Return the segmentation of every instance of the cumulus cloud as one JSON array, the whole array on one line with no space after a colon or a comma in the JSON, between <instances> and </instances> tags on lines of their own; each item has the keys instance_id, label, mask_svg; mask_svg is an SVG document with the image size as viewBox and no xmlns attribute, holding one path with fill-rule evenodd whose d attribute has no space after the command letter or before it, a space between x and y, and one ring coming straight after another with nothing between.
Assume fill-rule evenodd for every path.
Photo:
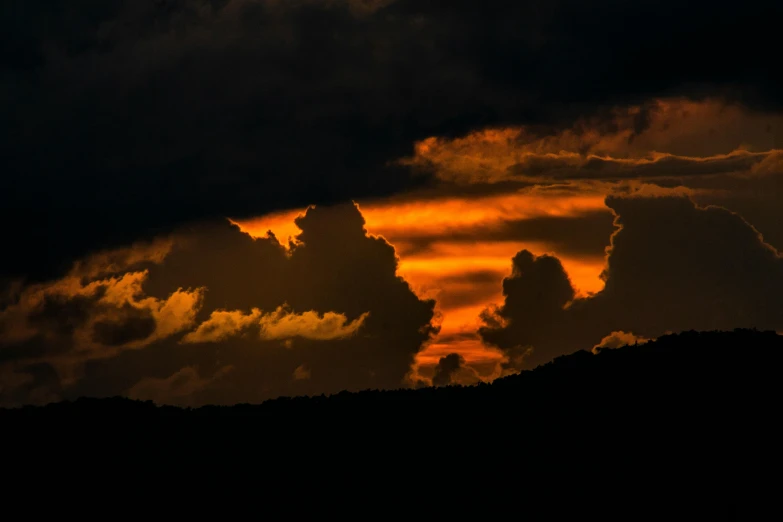
<instances>
[{"instance_id":1,"label":"cumulus cloud","mask_svg":"<svg viewBox=\"0 0 783 522\"><path fill-rule=\"evenodd\" d=\"M45 398L45 392L61 398L126 394L158 400L174 400L177 404L254 402L282 395L336 392L345 389L390 388L401 386L419 351L438 329L432 323L435 302L420 299L397 273L398 261L394 249L385 240L368 234L357 206L312 207L297 220L301 232L292 248L286 250L273 235L254 239L224 220L194 225L175 232L163 259L146 260L142 271L127 270L99 280L73 274L54 282L24 285L13 303L0 312L0 371L4 403L30 402L34 392ZM211 378L231 366L230 378ZM97 265L97 260L86 260L78 266Z\"/></svg>"},{"instance_id":2,"label":"cumulus cloud","mask_svg":"<svg viewBox=\"0 0 783 522\"><path fill-rule=\"evenodd\" d=\"M56 377L43 373L48 381L43 387L37 378L24 385L29 393L20 395L25 400L58 396L61 387L71 386L82 378L89 362L114 358L128 350L140 350L184 331L195 325L195 317L201 305L203 289L184 290L180 288L161 298L143 296L142 285L147 276L147 272L129 272L122 275L85 283L82 278L70 275L61 280L48 284L38 284L24 289L16 303L0 311L0 373L27 375L40 371L41 366L51 368Z\"/></svg>"},{"instance_id":3,"label":"cumulus cloud","mask_svg":"<svg viewBox=\"0 0 783 522\"><path fill-rule=\"evenodd\" d=\"M461 384L465 385L474 384L481 380L476 371L466 364L464 357L456 353L452 353L440 359L434 371L432 382L432 386L446 386L452 384Z\"/></svg>"},{"instance_id":4,"label":"cumulus cloud","mask_svg":"<svg viewBox=\"0 0 783 522\"><path fill-rule=\"evenodd\" d=\"M605 288L592 296L578 299L560 262L552 256L536 256L524 250L514 258L512 274L503 282L504 304L485 311L480 332L484 341L503 349L510 357L524 354L522 367L535 367L561 354L612 341L612 332L631 332L638 338L655 338L669 331L750 328L780 330L783 314L783 259L778 251L764 242L759 233L739 215L719 207L699 207L686 197L627 198L609 197L606 204L616 213L617 232L613 235L604 273Z\"/></svg>"},{"instance_id":5,"label":"cumulus cloud","mask_svg":"<svg viewBox=\"0 0 783 522\"><path fill-rule=\"evenodd\" d=\"M128 272L119 276L84 283L82 278L71 275L52 283L38 284L25 288L15 303L0 312L0 341L5 348L28 342L45 343L44 350L83 360L114 356L118 350L139 348L187 329L195 323L195 317L201 303L203 289L185 290L179 288L163 298L145 296L142 287L148 272Z\"/></svg>"},{"instance_id":6,"label":"cumulus cloud","mask_svg":"<svg viewBox=\"0 0 783 522\"><path fill-rule=\"evenodd\" d=\"M605 292L581 301L563 272L564 253L600 255L599 233L578 228L588 212L606 230L603 194L627 192L639 196L740 194L726 175L755 179L742 215L768 210L759 228L783 245L779 199L781 84L766 72L773 61L780 5L759 0L741 5L701 1L678 7L676 18L661 3L646 0L588 9L578 0L557 0L545 9L519 1L343 0L112 1L38 6L13 0L0 23L0 94L8 109L0 120L0 167L7 182L0 194L0 219L5 253L0 260L0 371L15 398L123 393L145 379L167 379L187 367L212 376L228 363L236 368L231 380L210 381L198 392L201 401L258 400L283 393L319 393L332 389L395 386L432 333L433 303L419 299L401 277L395 250L381 237L369 236L355 207L325 207L327 203L386 196L420 186L458 195L426 208L394 202L373 208L380 235L407 226L411 250L463 248L477 229L447 245L432 245L433 230L490 222L494 241L554 237L562 263L521 255L505 306L486 314L487 334L506 350L508 371L589 336L589 346L615 330L655 336L654 327L624 325L623 288L652 291L626 282L621 239L640 227L633 210L613 208L627 222L615 238ZM223 221L313 205L297 221L301 232L290 246L269 235L253 239ZM275 315L286 302L293 312L273 320L271 338L245 334L262 323L261 309ZM652 234L670 256L700 256L675 233L676 247ZM680 276L654 250L639 263L641 273L656 275L651 259ZM724 36L741 23L754 24L753 35L738 41ZM541 182L527 200L510 191ZM573 191L573 198L545 199L545 191ZM524 302L550 291L539 311ZM722 323L722 318L705 314L696 324ZM462 194L493 195L470 205ZM466 293L453 293L450 305L466 304ZM721 283L710 293L741 294ZM662 203L661 214L689 218ZM529 274L544 278L539 283L516 284ZM649 63L663 63L651 82ZM695 277L723 275L717 267ZM516 307L537 320L517 318Z\"/></svg>"},{"instance_id":7,"label":"cumulus cloud","mask_svg":"<svg viewBox=\"0 0 783 522\"><path fill-rule=\"evenodd\" d=\"M435 369L435 372L432 378L432 382L433 386L442 386L451 384L453 375L464 365L465 361L463 357L456 353L452 353L440 359Z\"/></svg>"},{"instance_id":8,"label":"cumulus cloud","mask_svg":"<svg viewBox=\"0 0 783 522\"><path fill-rule=\"evenodd\" d=\"M563 314L564 307L577 297L575 291L560 261L555 257L548 255L536 256L526 250L517 254L512 261L512 275L503 280L503 294L506 302L500 307L492 307L484 311L482 318L485 325L479 331L484 341L499 347L508 353L511 366L518 369L526 365L536 366L552 356L547 352L564 341L561 337L568 332L557 333L561 326L555 323ZM537 356L543 352L543 360ZM566 352L571 347L562 347Z\"/></svg>"},{"instance_id":9,"label":"cumulus cloud","mask_svg":"<svg viewBox=\"0 0 783 522\"><path fill-rule=\"evenodd\" d=\"M471 385L498 377L497 372L485 375L481 375L475 367L468 363L463 355L455 352L439 357L435 366L420 366L414 367L407 377L407 384L415 388L419 388L431 386L439 387L453 385Z\"/></svg>"}]
</instances>

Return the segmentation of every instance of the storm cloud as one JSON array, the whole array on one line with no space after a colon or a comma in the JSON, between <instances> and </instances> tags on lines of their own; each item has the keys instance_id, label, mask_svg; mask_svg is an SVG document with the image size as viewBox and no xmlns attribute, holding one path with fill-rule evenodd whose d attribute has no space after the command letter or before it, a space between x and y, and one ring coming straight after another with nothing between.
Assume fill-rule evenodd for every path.
<instances>
[{"instance_id":1,"label":"storm cloud","mask_svg":"<svg viewBox=\"0 0 783 522\"><path fill-rule=\"evenodd\" d=\"M669 332L745 328L783 330L783 257L776 249L764 242L759 232L739 215L720 207L697 207L688 197L627 198L609 197L606 204L615 212L618 229L613 236L604 274L605 288L593 296L577 298L568 276L557 258L522 251L513 260L513 272L503 282L504 304L486 310L480 334L485 341L502 349L517 368L534 367L562 354L616 341L619 334L624 339L654 338Z\"/></svg>"},{"instance_id":2,"label":"storm cloud","mask_svg":"<svg viewBox=\"0 0 783 522\"><path fill-rule=\"evenodd\" d=\"M101 270L73 273L58 281L25 286L11 305L0 312L0 396L4 405L75 397L123 395L178 404L254 402L283 395L330 393L345 389L392 388L403 386L417 353L438 329L433 325L434 302L419 299L397 272L396 252L385 240L368 235L358 207L349 205L311 208L296 220L301 230L296 244L286 250L274 236L254 239L226 221L203 223L179 230L168 238L169 249L163 258L148 259L141 265L118 262ZM105 253L95 259L116 259ZM96 260L78 265L95 267Z\"/></svg>"},{"instance_id":3,"label":"storm cloud","mask_svg":"<svg viewBox=\"0 0 783 522\"><path fill-rule=\"evenodd\" d=\"M546 2L443 0L350 1L194 0L95 0L35 2L12 0L3 3L0 30L0 168L4 181L0 201L4 254L0 273L36 281L61 275L87 253L172 231L184 223L215 218L253 216L272 211L388 194L431 182L429 175L395 162L411 154L414 142L433 136L459 136L490 125L526 124L545 134L587 114L600 115L613 106L641 103L655 96L721 96L755 108L780 109L782 86L768 70L777 58L777 27L783 8L777 1L707 2L613 1L595 5L573 0ZM647 124L642 112L636 127ZM30 239L43 233L48 241Z\"/></svg>"}]
</instances>

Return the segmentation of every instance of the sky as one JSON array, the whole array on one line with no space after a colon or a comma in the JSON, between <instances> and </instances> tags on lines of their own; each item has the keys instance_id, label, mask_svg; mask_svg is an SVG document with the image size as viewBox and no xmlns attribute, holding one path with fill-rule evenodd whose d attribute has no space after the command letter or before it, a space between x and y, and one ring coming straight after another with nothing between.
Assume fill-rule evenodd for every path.
<instances>
[{"instance_id":1,"label":"sky","mask_svg":"<svg viewBox=\"0 0 783 522\"><path fill-rule=\"evenodd\" d=\"M0 214L4 245L0 263L0 405L37 404L83 396L122 396L186 406L256 402L277 396L480 382L528 369L575 350L644 342L669 332L744 327L783 331L783 86L774 71L781 50L775 34L783 6L771 1L726 2L612 1L591 5L573 0L546 2L442 0L86 0L40 4L11 0L0 17Z\"/></svg>"}]
</instances>

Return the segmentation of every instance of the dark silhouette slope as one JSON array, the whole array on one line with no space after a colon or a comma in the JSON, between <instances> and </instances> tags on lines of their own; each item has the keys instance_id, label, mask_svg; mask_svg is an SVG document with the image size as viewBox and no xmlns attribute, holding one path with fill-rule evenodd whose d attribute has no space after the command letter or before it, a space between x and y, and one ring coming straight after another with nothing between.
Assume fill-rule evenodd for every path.
<instances>
[{"instance_id":1,"label":"dark silhouette slope","mask_svg":"<svg viewBox=\"0 0 783 522\"><path fill-rule=\"evenodd\" d=\"M146 484L208 489L210 500L221 500L225 491L253 490L252 503L262 502L266 510L279 505L304 516L312 509L321 519L342 516L353 510L371 518L396 511L443 518L475 509L483 518L506 517L509 510L531 520L593 519L654 520L759 520L779 517L781 442L779 423L783 338L772 332L734 331L669 335L653 342L597 353L577 352L530 371L478 386L342 393L329 397L278 399L259 405L181 409L122 399L87 400L1 411L7 476L17 477L17 494L37 494L55 470L80 470L100 487L110 483L115 494L138 477ZM68 486L59 480L53 491L64 492ZM327 497L327 503L314 502L314 495ZM180 508L194 507L189 499Z\"/></svg>"}]
</instances>

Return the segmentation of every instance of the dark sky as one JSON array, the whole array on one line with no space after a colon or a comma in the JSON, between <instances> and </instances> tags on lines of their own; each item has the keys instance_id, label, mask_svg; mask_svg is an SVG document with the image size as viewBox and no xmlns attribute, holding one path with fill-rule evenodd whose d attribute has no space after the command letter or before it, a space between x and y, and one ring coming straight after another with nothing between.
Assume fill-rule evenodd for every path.
<instances>
[{"instance_id":1,"label":"dark sky","mask_svg":"<svg viewBox=\"0 0 783 522\"><path fill-rule=\"evenodd\" d=\"M279 395L489 379L610 338L650 338L679 329L753 327L783 330L781 300L783 229L783 86L775 69L781 53L779 30L783 4L771 1L625 1L375 0L7 0L0 8L0 215L3 239L0 275L0 404L43 402L85 394L130 396L180 403L255 401Z\"/></svg>"}]
</instances>

